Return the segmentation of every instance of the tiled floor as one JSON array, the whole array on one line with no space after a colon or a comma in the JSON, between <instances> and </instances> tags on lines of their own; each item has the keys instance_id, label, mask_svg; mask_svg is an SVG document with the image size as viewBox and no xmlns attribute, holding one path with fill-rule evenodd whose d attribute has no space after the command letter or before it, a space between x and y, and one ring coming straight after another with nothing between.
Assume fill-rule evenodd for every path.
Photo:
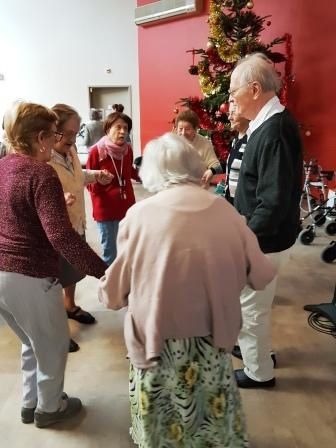
<instances>
[{"instance_id":1,"label":"tiled floor","mask_svg":"<svg viewBox=\"0 0 336 448\"><path fill-rule=\"evenodd\" d=\"M277 351L279 367L277 371L278 386L272 391L243 391L243 399L253 448L332 448L336 445L335 396L336 341L332 337L318 333L307 325L307 314L301 309L304 303L328 302L331 298L335 280L336 265L325 265L319 258L322 249L329 241L322 235L309 247L296 245L290 260L280 276L274 310L274 346ZM128 436L129 419L127 387L128 383L128 364L126 360L122 332L123 312L106 311L98 302L96 293L97 279L87 278L79 284L77 294L79 305L95 313L98 323L92 327L70 322L73 337L80 345L80 351L70 355L67 367L65 390L72 395L80 397L85 405L85 411L74 421L47 429L37 429L32 425L22 425L19 418L21 386L20 363L20 344L7 327L0 323L0 448L119 448L134 447ZM95 224L89 219L87 236L90 244L99 251ZM143 197L142 187L136 185L138 199ZM88 216L90 216L90 206L88 202Z\"/></svg>"}]
</instances>

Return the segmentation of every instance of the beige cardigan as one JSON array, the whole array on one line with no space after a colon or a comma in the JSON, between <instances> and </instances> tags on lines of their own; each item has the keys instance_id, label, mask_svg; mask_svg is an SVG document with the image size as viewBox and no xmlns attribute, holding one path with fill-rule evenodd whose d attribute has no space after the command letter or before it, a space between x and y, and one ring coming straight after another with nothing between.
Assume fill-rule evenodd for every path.
<instances>
[{"instance_id":1,"label":"beige cardigan","mask_svg":"<svg viewBox=\"0 0 336 448\"><path fill-rule=\"evenodd\" d=\"M196 134L192 142L191 142L194 147L206 165L207 169L212 168L216 168L220 167L220 163L216 155L212 144L210 140L204 137L199 134Z\"/></svg>"},{"instance_id":2,"label":"beige cardigan","mask_svg":"<svg viewBox=\"0 0 336 448\"><path fill-rule=\"evenodd\" d=\"M117 258L100 281L99 299L112 309L128 306L125 321L124 333L129 356L132 363L139 368L146 368L155 365L155 358L159 357L166 339L213 335L213 345L230 351L237 339L241 325L240 292L247 283L255 289L263 289L275 276L275 269L271 262L260 250L256 238L243 219L227 201L195 185L188 184L170 188L138 203L129 209L126 216L119 226Z\"/></svg>"},{"instance_id":3,"label":"beige cardigan","mask_svg":"<svg viewBox=\"0 0 336 448\"><path fill-rule=\"evenodd\" d=\"M67 207L70 220L73 227L78 233L82 235L85 233L86 221L84 195L84 187L87 183L96 182L95 177L95 171L91 170L83 170L75 147L71 147L70 150L74 172L69 171L65 166L57 162L57 158L52 158L49 164L54 168L58 175L64 191L66 193L70 193L74 194L76 199L72 205Z\"/></svg>"}]
</instances>

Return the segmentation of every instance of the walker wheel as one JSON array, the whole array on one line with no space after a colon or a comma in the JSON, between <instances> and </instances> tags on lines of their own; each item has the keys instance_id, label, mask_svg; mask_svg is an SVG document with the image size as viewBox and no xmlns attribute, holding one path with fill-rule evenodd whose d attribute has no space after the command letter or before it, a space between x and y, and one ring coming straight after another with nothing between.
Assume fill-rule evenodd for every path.
<instances>
[{"instance_id":1,"label":"walker wheel","mask_svg":"<svg viewBox=\"0 0 336 448\"><path fill-rule=\"evenodd\" d=\"M321 254L321 258L324 262L329 263L331 263L335 261L336 259L336 241L332 241L327 248L324 249Z\"/></svg>"},{"instance_id":2,"label":"walker wheel","mask_svg":"<svg viewBox=\"0 0 336 448\"><path fill-rule=\"evenodd\" d=\"M322 213L318 213L313 217L315 224L316 225L320 227L321 226L323 226L326 221L326 216Z\"/></svg>"},{"instance_id":3,"label":"walker wheel","mask_svg":"<svg viewBox=\"0 0 336 448\"><path fill-rule=\"evenodd\" d=\"M332 236L336 234L336 221L330 223L326 226L325 230L328 235Z\"/></svg>"},{"instance_id":4,"label":"walker wheel","mask_svg":"<svg viewBox=\"0 0 336 448\"><path fill-rule=\"evenodd\" d=\"M298 237L300 242L305 245L308 245L312 243L315 237L315 234L312 228L308 228L306 229L305 229L300 232Z\"/></svg>"}]
</instances>

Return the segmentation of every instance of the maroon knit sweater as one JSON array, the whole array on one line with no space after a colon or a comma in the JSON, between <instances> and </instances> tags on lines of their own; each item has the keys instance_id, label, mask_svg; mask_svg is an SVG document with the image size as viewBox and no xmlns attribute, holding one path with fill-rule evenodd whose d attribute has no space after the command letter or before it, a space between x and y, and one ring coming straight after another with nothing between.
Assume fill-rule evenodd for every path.
<instances>
[{"instance_id":1,"label":"maroon knit sweater","mask_svg":"<svg viewBox=\"0 0 336 448\"><path fill-rule=\"evenodd\" d=\"M86 243L82 241L80 235L72 228L66 208L63 191L58 177L54 169L47 164L36 160L24 155L14 154L7 156L0 160L0 271L20 273L29 276L41 278L48 277L59 277L59 253L63 255L66 259L82 273L100 278L104 273L107 266Z\"/></svg>"}]
</instances>

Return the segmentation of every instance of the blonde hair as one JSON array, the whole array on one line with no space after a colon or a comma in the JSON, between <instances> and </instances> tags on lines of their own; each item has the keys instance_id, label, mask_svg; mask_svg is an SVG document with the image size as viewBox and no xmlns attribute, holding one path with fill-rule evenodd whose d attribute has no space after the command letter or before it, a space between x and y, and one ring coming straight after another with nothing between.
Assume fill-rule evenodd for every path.
<instances>
[{"instance_id":1,"label":"blonde hair","mask_svg":"<svg viewBox=\"0 0 336 448\"><path fill-rule=\"evenodd\" d=\"M4 128L6 136L6 145L8 148L9 152L18 152L30 155L34 155L34 149L32 145L33 138L43 131L47 132L51 130L52 125L56 123L57 117L53 111L39 104L23 102L19 102L14 104L11 109L6 112L4 122Z\"/></svg>"},{"instance_id":2,"label":"blonde hair","mask_svg":"<svg viewBox=\"0 0 336 448\"><path fill-rule=\"evenodd\" d=\"M174 185L189 183L194 183L200 185L203 174L206 168L204 163L198 153L193 147L185 138L174 133L167 133L162 136L149 142L145 148L139 175L140 175L144 188L151 192L157 192Z\"/></svg>"},{"instance_id":3,"label":"blonde hair","mask_svg":"<svg viewBox=\"0 0 336 448\"><path fill-rule=\"evenodd\" d=\"M74 109L70 106L66 104L62 104L61 103L57 104L52 107L52 111L57 115L57 120L56 125L58 130L60 131L62 130L64 125L70 118L75 117L78 119L79 123L81 122L81 118L76 110Z\"/></svg>"}]
</instances>

